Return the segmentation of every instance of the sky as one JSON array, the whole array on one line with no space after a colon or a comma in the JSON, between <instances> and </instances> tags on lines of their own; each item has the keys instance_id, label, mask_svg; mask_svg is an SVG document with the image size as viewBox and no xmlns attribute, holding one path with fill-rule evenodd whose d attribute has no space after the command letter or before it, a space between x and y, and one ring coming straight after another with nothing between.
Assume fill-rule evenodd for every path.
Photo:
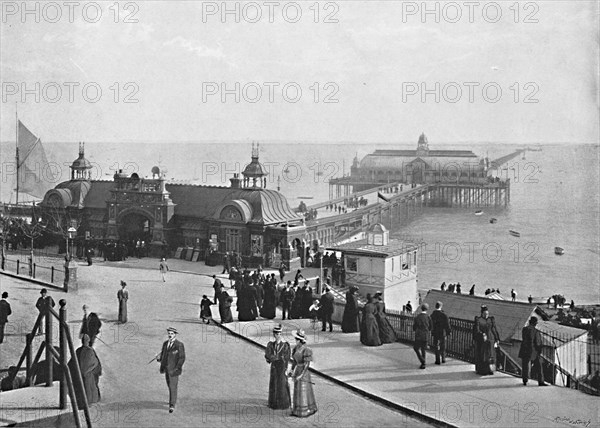
<instances>
[{"instance_id":1,"label":"sky","mask_svg":"<svg viewBox=\"0 0 600 428\"><path fill-rule=\"evenodd\" d=\"M4 142L15 139L15 108L20 119L45 142L103 142L227 141L406 142L413 146L421 132L426 132L431 146L467 142L548 143L599 143L599 64L598 1L483 2L425 2L383 1L214 2L171 1L83 2L71 9L62 2L28 2L29 13L23 10L23 2L2 2L0 45L2 93L0 112L0 137Z\"/></svg>"}]
</instances>

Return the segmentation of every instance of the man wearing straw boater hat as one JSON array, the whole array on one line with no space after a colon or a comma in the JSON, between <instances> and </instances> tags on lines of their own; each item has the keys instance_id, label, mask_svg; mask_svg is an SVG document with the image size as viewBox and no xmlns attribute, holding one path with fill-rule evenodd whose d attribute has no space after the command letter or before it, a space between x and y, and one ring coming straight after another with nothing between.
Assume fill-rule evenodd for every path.
<instances>
[{"instance_id":1,"label":"man wearing straw boater hat","mask_svg":"<svg viewBox=\"0 0 600 428\"><path fill-rule=\"evenodd\" d=\"M174 327L167 328L168 339L163 343L161 353L155 358L160 364L160 373L165 373L166 382L169 389L169 413L173 413L177 399L177 395L178 379L182 372L182 367L185 361L185 351L183 343L175 339L178 332Z\"/></svg>"}]
</instances>

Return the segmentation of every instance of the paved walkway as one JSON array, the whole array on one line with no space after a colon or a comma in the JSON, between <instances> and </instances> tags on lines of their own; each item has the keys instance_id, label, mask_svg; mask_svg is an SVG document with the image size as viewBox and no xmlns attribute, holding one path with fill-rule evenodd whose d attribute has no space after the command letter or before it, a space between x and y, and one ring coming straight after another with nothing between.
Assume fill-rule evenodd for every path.
<instances>
[{"instance_id":1,"label":"paved walkway","mask_svg":"<svg viewBox=\"0 0 600 428\"><path fill-rule=\"evenodd\" d=\"M600 425L599 398L564 388L551 386L539 389L534 382L525 388L518 378L500 373L486 377L476 375L471 364L451 359L443 366L432 365L433 356L428 354L428 368L422 371L411 347L398 343L373 348L360 345L358 334L342 334L338 325L333 333L321 332L319 326L314 330L309 320L283 321L287 341L294 342L291 331L302 327L307 333L316 358L312 368L333 382L397 409L401 408L444 425L464 427L591 427ZM137 425L165 419L164 408L154 403L164 400L164 386L154 368L148 372L145 360L149 360L164 337L164 325L176 324L190 349L190 355L214 352L224 370L235 370L235 361L223 360L221 355L240 355L242 348L230 348L211 328L198 344L189 339L198 335L197 306L198 296L203 293L212 294L212 274L221 272L222 267L208 267L203 264L174 260L169 262L172 271L165 288L160 278L157 259L131 259L127 262L95 263L93 267L82 266L80 273L82 285L76 294L55 293L55 300L65 297L70 301L71 317L77 319L80 315L76 309L84 302L92 303L94 309L105 315L105 344L99 344L98 351L106 368L104 392L116 400L102 405L108 411L120 402L125 403L132 399L129 389L134 388L139 397L134 404L145 410ZM131 288L130 310L133 330L124 330L122 339L112 338L118 331L111 321L115 314L115 296L120 277L127 280ZM271 338L272 327L281 320L258 320L254 322L235 322L221 327L243 338L263 347ZM204 389L209 383L216 393L226 386L215 387L213 370L206 371L202 361L189 362L188 373L195 372L204 377L197 380L186 377L191 387ZM16 283L8 289L15 307L30 305L39 294L38 288L30 289ZM173 425L187 426L201 416L190 408L179 417L169 419ZM13 353L11 360L23 348L11 338L24 333L11 330L10 341L2 349L3 358ZM322 397L336 392L322 379L315 386L315 393ZM255 377L244 374L239 381L246 392L255 381ZM20 310L23 318L12 321L29 326L34 315ZM254 372L264 365L259 352L250 364ZM355 425L367 410L351 419L340 420L342 426ZM140 367L140 375L129 370L117 374L119 365ZM235 385L229 385L223 394L235 394ZM346 412L357 410L345 403L351 396L338 403L346 405ZM278 421L282 425L291 425L295 422L286 419ZM213 313L218 319L218 310L213 306ZM261 385L257 398L264 395ZM184 272L192 272L201 276L192 276ZM75 320L74 333L79 328Z\"/></svg>"},{"instance_id":2,"label":"paved walkway","mask_svg":"<svg viewBox=\"0 0 600 428\"><path fill-rule=\"evenodd\" d=\"M304 329L309 337L308 343L314 350L315 361L312 366L316 372L347 386L365 395L397 408L401 408L446 424L461 427L506 427L599 426L600 400L596 397L584 394L578 391L554 386L538 387L535 381L524 387L520 379L503 373L482 377L475 374L473 365L458 360L448 359L446 364L439 366L433 364L435 356L428 354L428 368L420 371L418 361L412 347L399 343L389 344L378 347L366 347L359 342L359 333L343 334L336 325L333 333L322 332L318 324L315 329L309 320L274 321L264 320L252 322L233 322L222 327L263 346L271 339L271 329L275 323L282 322L288 342L295 343L291 332L298 328Z\"/></svg>"}]
</instances>

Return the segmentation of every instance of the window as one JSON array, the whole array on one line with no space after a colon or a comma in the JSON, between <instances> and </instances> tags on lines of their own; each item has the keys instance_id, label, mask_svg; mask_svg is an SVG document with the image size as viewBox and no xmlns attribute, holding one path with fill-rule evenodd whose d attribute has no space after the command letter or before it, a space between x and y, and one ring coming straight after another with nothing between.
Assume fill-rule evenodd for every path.
<instances>
[{"instance_id":1,"label":"window","mask_svg":"<svg viewBox=\"0 0 600 428\"><path fill-rule=\"evenodd\" d=\"M348 257L346 263L346 270L350 272L357 272L357 265L358 259L356 258Z\"/></svg>"},{"instance_id":2,"label":"window","mask_svg":"<svg viewBox=\"0 0 600 428\"><path fill-rule=\"evenodd\" d=\"M406 270L409 268L408 263L408 254L405 253L401 255L402 270Z\"/></svg>"},{"instance_id":3,"label":"window","mask_svg":"<svg viewBox=\"0 0 600 428\"><path fill-rule=\"evenodd\" d=\"M239 253L241 252L241 241L240 230L236 229L226 229L226 251L231 251Z\"/></svg>"}]
</instances>

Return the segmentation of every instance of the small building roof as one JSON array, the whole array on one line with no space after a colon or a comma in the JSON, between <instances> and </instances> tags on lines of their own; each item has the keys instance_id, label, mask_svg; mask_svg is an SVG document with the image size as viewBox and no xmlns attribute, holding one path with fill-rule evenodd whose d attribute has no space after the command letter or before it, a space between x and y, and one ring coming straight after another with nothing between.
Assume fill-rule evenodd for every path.
<instances>
[{"instance_id":1,"label":"small building roof","mask_svg":"<svg viewBox=\"0 0 600 428\"><path fill-rule=\"evenodd\" d=\"M501 341L506 342L521 336L521 330L527 323L530 317L535 315L542 320L547 320L549 317L540 307L523 302L516 302L491 299L487 297L475 296L454 293L438 290L430 290L424 300L424 303L428 303L431 308L434 308L437 301L443 302L443 311L450 317L461 319L472 320L481 313L481 306L485 304L488 308L490 316L494 317Z\"/></svg>"},{"instance_id":2,"label":"small building roof","mask_svg":"<svg viewBox=\"0 0 600 428\"><path fill-rule=\"evenodd\" d=\"M555 347L559 347L580 337L588 334L587 330L566 326L550 321L538 321L536 328L543 334L541 334L543 346ZM522 341L522 331L520 330L515 333L513 339L515 340Z\"/></svg>"},{"instance_id":3,"label":"small building roof","mask_svg":"<svg viewBox=\"0 0 600 428\"><path fill-rule=\"evenodd\" d=\"M387 245L370 245L366 239L356 241L336 246L328 247L325 250L338 251L348 254L355 255L361 255L373 257L386 258L394 256L418 249L418 245L412 242L395 239L390 239Z\"/></svg>"}]
</instances>

